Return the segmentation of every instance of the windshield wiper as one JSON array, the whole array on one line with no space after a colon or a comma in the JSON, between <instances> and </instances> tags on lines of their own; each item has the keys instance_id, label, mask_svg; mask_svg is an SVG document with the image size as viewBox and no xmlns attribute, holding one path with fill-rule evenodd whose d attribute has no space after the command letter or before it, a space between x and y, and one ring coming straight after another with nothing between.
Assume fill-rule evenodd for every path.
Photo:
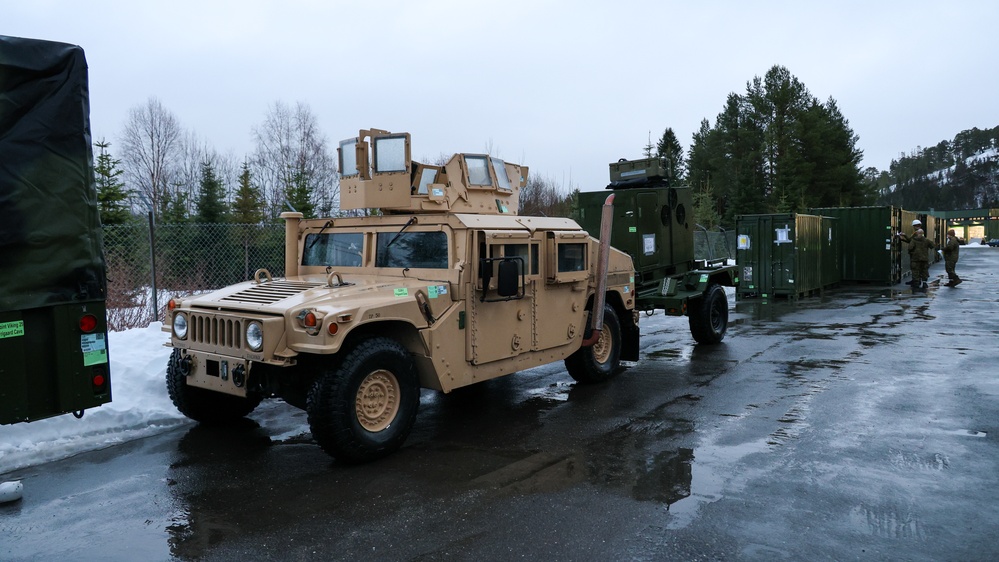
<instances>
[{"instance_id":1,"label":"windshield wiper","mask_svg":"<svg viewBox=\"0 0 999 562\"><path fill-rule=\"evenodd\" d=\"M306 250L310 250L318 241L323 233L328 227L332 226L332 220L328 220L323 226L320 231L316 235L316 236L310 243Z\"/></svg>"},{"instance_id":2,"label":"windshield wiper","mask_svg":"<svg viewBox=\"0 0 999 562\"><path fill-rule=\"evenodd\" d=\"M403 233L406 229L417 221L416 216L412 216L409 220L400 230L394 237L385 247L386 249L394 243Z\"/></svg>"}]
</instances>

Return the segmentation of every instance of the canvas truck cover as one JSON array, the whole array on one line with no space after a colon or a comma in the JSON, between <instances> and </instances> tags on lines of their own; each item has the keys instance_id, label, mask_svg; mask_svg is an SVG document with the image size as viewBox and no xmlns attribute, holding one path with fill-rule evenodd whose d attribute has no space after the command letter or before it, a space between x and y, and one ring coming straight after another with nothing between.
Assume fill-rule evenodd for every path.
<instances>
[{"instance_id":1,"label":"canvas truck cover","mask_svg":"<svg viewBox=\"0 0 999 562\"><path fill-rule=\"evenodd\" d=\"M93 163L89 117L88 71L84 53L80 46L0 35L0 311L33 308L71 302L105 298L106 283Z\"/></svg>"}]
</instances>

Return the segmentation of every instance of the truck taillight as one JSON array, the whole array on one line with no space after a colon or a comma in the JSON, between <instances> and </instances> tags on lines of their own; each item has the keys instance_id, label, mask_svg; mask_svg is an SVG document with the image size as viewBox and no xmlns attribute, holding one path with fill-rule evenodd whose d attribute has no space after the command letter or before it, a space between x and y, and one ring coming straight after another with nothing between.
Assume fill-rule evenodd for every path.
<instances>
[{"instance_id":1,"label":"truck taillight","mask_svg":"<svg viewBox=\"0 0 999 562\"><path fill-rule=\"evenodd\" d=\"M82 332L87 333L93 332L96 328L98 323L96 316L92 314L84 314L79 320L79 327Z\"/></svg>"},{"instance_id":2,"label":"truck taillight","mask_svg":"<svg viewBox=\"0 0 999 562\"><path fill-rule=\"evenodd\" d=\"M92 373L92 385L94 394L102 394L108 391L108 381L103 366L94 366Z\"/></svg>"}]
</instances>

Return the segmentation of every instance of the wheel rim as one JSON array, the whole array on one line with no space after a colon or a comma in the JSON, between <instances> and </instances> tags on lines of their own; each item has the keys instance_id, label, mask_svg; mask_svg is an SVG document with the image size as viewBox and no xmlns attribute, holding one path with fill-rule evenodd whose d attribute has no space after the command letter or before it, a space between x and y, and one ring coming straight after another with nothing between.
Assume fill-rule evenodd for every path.
<instances>
[{"instance_id":1,"label":"wheel rim","mask_svg":"<svg viewBox=\"0 0 999 562\"><path fill-rule=\"evenodd\" d=\"M720 312L717 306L711 309L710 314L710 324L712 328L715 332L719 331L721 324L721 316Z\"/></svg>"},{"instance_id":2,"label":"wheel rim","mask_svg":"<svg viewBox=\"0 0 999 562\"><path fill-rule=\"evenodd\" d=\"M604 364L610 359L613 344L609 328L604 327L601 331L597 341L592 347L594 359L597 363Z\"/></svg>"},{"instance_id":3,"label":"wheel rim","mask_svg":"<svg viewBox=\"0 0 999 562\"><path fill-rule=\"evenodd\" d=\"M714 306L711 307L709 315L709 322L714 332L719 333L723 330L725 324L724 319L725 306L727 306L727 302L723 304L722 299L716 299Z\"/></svg>"},{"instance_id":4,"label":"wheel rim","mask_svg":"<svg viewBox=\"0 0 999 562\"><path fill-rule=\"evenodd\" d=\"M355 408L357 420L364 429L373 432L381 431L389 427L394 420L399 410L400 385L394 374L385 370L377 370L368 374L361 382L356 395Z\"/></svg>"}]
</instances>

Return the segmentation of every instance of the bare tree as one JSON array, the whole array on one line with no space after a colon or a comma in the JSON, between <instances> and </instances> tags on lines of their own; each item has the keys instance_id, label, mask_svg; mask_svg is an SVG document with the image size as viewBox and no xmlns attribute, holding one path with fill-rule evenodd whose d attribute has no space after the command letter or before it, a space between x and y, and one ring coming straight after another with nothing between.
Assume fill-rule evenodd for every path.
<instances>
[{"instance_id":1,"label":"bare tree","mask_svg":"<svg viewBox=\"0 0 999 562\"><path fill-rule=\"evenodd\" d=\"M529 178L526 186L520 191L518 214L530 216L549 216L570 217L575 191L571 186L567 188L550 178L533 175Z\"/></svg>"},{"instance_id":2,"label":"bare tree","mask_svg":"<svg viewBox=\"0 0 999 562\"><path fill-rule=\"evenodd\" d=\"M310 214L313 208L318 215L332 215L339 208L339 183L335 162L324 135L320 131L316 118L307 104L299 102L292 109L278 100L269 110L262 124L252 130L256 143L256 151L253 158L257 175L272 216L284 210L286 201L296 201L307 204L307 209L297 209Z\"/></svg>"},{"instance_id":3,"label":"bare tree","mask_svg":"<svg viewBox=\"0 0 999 562\"><path fill-rule=\"evenodd\" d=\"M182 132L178 120L155 98L150 98L145 105L134 107L129 111L129 116L122 135L122 161L127 183L132 190L143 195L152 206L154 211L158 213L165 198L170 198L171 190Z\"/></svg>"}]
</instances>

